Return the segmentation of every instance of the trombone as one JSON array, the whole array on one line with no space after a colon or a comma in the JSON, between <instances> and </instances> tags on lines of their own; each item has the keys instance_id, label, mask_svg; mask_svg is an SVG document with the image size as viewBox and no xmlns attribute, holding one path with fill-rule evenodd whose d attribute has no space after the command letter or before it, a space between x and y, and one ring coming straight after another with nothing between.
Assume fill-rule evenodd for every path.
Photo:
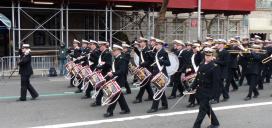
<instances>
[{"instance_id":1,"label":"trombone","mask_svg":"<svg viewBox=\"0 0 272 128\"><path fill-rule=\"evenodd\" d=\"M272 57L270 56L262 60L262 64L265 64L272 60Z\"/></svg>"}]
</instances>

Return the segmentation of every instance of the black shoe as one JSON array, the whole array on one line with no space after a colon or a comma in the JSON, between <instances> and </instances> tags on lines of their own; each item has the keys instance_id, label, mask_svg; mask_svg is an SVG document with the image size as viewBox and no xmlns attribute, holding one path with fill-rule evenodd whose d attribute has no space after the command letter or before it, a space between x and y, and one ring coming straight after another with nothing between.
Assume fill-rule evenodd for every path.
<instances>
[{"instance_id":1,"label":"black shoe","mask_svg":"<svg viewBox=\"0 0 272 128\"><path fill-rule=\"evenodd\" d=\"M135 104L143 102L142 101L138 99L137 99L132 102Z\"/></svg>"},{"instance_id":2,"label":"black shoe","mask_svg":"<svg viewBox=\"0 0 272 128\"><path fill-rule=\"evenodd\" d=\"M89 96L85 96L81 97L81 99L89 99L91 97Z\"/></svg>"},{"instance_id":3,"label":"black shoe","mask_svg":"<svg viewBox=\"0 0 272 128\"><path fill-rule=\"evenodd\" d=\"M113 113L110 113L108 112L104 114L104 117L112 117L113 115Z\"/></svg>"},{"instance_id":4,"label":"black shoe","mask_svg":"<svg viewBox=\"0 0 272 128\"><path fill-rule=\"evenodd\" d=\"M78 90L73 93L81 93L82 91L83 90Z\"/></svg>"},{"instance_id":5,"label":"black shoe","mask_svg":"<svg viewBox=\"0 0 272 128\"><path fill-rule=\"evenodd\" d=\"M131 94L131 91L127 91L129 92L126 92L126 94Z\"/></svg>"},{"instance_id":6,"label":"black shoe","mask_svg":"<svg viewBox=\"0 0 272 128\"><path fill-rule=\"evenodd\" d=\"M167 106L163 106L158 109L160 110L167 110L169 108Z\"/></svg>"},{"instance_id":7,"label":"black shoe","mask_svg":"<svg viewBox=\"0 0 272 128\"><path fill-rule=\"evenodd\" d=\"M185 107L190 108L197 106L193 103L191 103Z\"/></svg>"},{"instance_id":8,"label":"black shoe","mask_svg":"<svg viewBox=\"0 0 272 128\"><path fill-rule=\"evenodd\" d=\"M150 109L146 112L149 113L153 113L159 111L156 109Z\"/></svg>"},{"instance_id":9,"label":"black shoe","mask_svg":"<svg viewBox=\"0 0 272 128\"><path fill-rule=\"evenodd\" d=\"M223 98L224 99L220 101L225 102L230 98Z\"/></svg>"},{"instance_id":10,"label":"black shoe","mask_svg":"<svg viewBox=\"0 0 272 128\"><path fill-rule=\"evenodd\" d=\"M211 99L210 104L218 104L220 102L217 100L212 100Z\"/></svg>"},{"instance_id":11,"label":"black shoe","mask_svg":"<svg viewBox=\"0 0 272 128\"><path fill-rule=\"evenodd\" d=\"M206 128L219 128L219 125L210 125Z\"/></svg>"},{"instance_id":12,"label":"black shoe","mask_svg":"<svg viewBox=\"0 0 272 128\"><path fill-rule=\"evenodd\" d=\"M154 99L147 98L149 99L144 99L144 101L152 101Z\"/></svg>"},{"instance_id":13,"label":"black shoe","mask_svg":"<svg viewBox=\"0 0 272 128\"><path fill-rule=\"evenodd\" d=\"M182 93L178 95L177 96L177 97L181 97L185 94Z\"/></svg>"},{"instance_id":14,"label":"black shoe","mask_svg":"<svg viewBox=\"0 0 272 128\"><path fill-rule=\"evenodd\" d=\"M245 101L251 100L251 97L246 96L248 97L244 98Z\"/></svg>"},{"instance_id":15,"label":"black shoe","mask_svg":"<svg viewBox=\"0 0 272 128\"><path fill-rule=\"evenodd\" d=\"M126 110L119 112L119 114L129 114L131 112L129 111L124 111Z\"/></svg>"},{"instance_id":16,"label":"black shoe","mask_svg":"<svg viewBox=\"0 0 272 128\"><path fill-rule=\"evenodd\" d=\"M259 94L257 94L252 97L254 98L258 98Z\"/></svg>"},{"instance_id":17,"label":"black shoe","mask_svg":"<svg viewBox=\"0 0 272 128\"><path fill-rule=\"evenodd\" d=\"M168 99L175 99L177 97L175 96L169 96Z\"/></svg>"},{"instance_id":18,"label":"black shoe","mask_svg":"<svg viewBox=\"0 0 272 128\"><path fill-rule=\"evenodd\" d=\"M96 107L101 105L102 104L98 104L95 102L91 104L91 107Z\"/></svg>"},{"instance_id":19,"label":"black shoe","mask_svg":"<svg viewBox=\"0 0 272 128\"><path fill-rule=\"evenodd\" d=\"M20 98L15 101L26 101L26 99L22 99Z\"/></svg>"},{"instance_id":20,"label":"black shoe","mask_svg":"<svg viewBox=\"0 0 272 128\"><path fill-rule=\"evenodd\" d=\"M258 90L263 90L263 87L258 87Z\"/></svg>"},{"instance_id":21,"label":"black shoe","mask_svg":"<svg viewBox=\"0 0 272 128\"><path fill-rule=\"evenodd\" d=\"M231 91L234 92L238 90L238 88L236 88Z\"/></svg>"},{"instance_id":22,"label":"black shoe","mask_svg":"<svg viewBox=\"0 0 272 128\"><path fill-rule=\"evenodd\" d=\"M31 100L35 100L40 96L38 95L36 96L31 98Z\"/></svg>"}]
</instances>

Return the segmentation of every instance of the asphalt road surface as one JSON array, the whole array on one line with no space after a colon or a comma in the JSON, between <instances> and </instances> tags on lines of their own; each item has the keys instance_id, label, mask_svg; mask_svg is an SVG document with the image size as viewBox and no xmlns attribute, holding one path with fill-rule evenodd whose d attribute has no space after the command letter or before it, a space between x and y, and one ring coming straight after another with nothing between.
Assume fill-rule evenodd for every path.
<instances>
[{"instance_id":1,"label":"asphalt road surface","mask_svg":"<svg viewBox=\"0 0 272 128\"><path fill-rule=\"evenodd\" d=\"M194 108L186 108L188 97L186 97L180 101L174 109L162 111L158 111L157 113L147 114L146 112L151 106L151 102L144 101L139 104L131 104L139 90L134 87L132 94L125 96L132 113L125 115L119 115L120 109L119 105L117 105L112 118L104 118L103 115L106 111L107 107L90 107L90 103L94 101L91 99L80 99L83 94L77 94L73 93L77 88L67 88L69 81L61 77L48 78L46 77L37 77L31 79L32 85L37 89L40 94L39 100L23 102L15 102L19 95L20 87L20 78L4 79L0 79L0 128L17 128L40 127L47 128L62 127L91 128L191 128L197 115L198 109L198 105ZM272 97L269 96L272 92L272 88L270 84L264 84L264 90L260 90L260 97L249 101L244 101L243 99L246 95L248 90L248 86L241 86L237 92L230 92L230 100L226 102L222 102L212 106L220 122L220 128L271 128L272 108ZM204 128L208 126L210 121L207 116L202 126ZM172 100L168 100L170 107L174 105L178 99L174 99ZM168 87L167 90L167 96L169 96L172 88ZM143 99L147 98L146 94Z\"/></svg>"}]
</instances>

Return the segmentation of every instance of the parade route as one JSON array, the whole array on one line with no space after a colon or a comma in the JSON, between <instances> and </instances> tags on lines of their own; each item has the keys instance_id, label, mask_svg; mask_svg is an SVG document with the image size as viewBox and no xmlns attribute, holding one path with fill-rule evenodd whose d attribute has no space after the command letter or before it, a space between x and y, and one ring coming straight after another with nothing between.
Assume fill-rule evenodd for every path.
<instances>
[{"instance_id":1,"label":"parade route","mask_svg":"<svg viewBox=\"0 0 272 128\"><path fill-rule=\"evenodd\" d=\"M102 116L106 111L106 106L102 107L90 107L91 99L80 99L83 94L79 94L73 93L77 88L67 88L69 81L60 77L56 82L55 78L39 77L37 78L33 78L31 82L33 86L35 86L41 95L36 101L29 100L26 102L17 102L15 101L18 96L20 88L19 79L12 79L8 81L5 86L0 86L0 105L1 107L0 112L1 128L23 128L40 127L51 128L72 127L83 128L87 127L98 128L137 128L141 127L154 128L178 128L191 128L198 112L198 106L191 108L186 108L188 97L186 97L179 102L173 110L159 111L157 113L147 114L146 112L151 106L152 102L148 101L144 101L139 104L131 104L139 90L134 88L131 95L125 95L131 110L131 113L126 115L119 115L120 109L118 105L117 106L113 117L107 119ZM270 127L270 116L272 113L272 99L270 96L272 87L268 84L264 84L264 90L260 90L260 96L249 101L244 101L243 99L247 93L248 86L241 86L237 92L230 92L231 99L227 102L222 102L212 106L216 113L220 122L222 128L249 128ZM168 100L169 104L169 108L173 106L178 99L171 100ZM203 125L204 128L209 125L209 119L206 118ZM167 95L169 96L171 90L171 86L167 90Z\"/></svg>"}]
</instances>

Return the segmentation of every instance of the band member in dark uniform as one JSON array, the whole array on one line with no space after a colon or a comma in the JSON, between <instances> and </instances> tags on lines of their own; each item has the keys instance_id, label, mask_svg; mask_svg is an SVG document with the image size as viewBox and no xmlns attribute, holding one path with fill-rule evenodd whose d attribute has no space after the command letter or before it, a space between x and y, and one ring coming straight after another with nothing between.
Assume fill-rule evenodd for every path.
<instances>
[{"instance_id":1,"label":"band member in dark uniform","mask_svg":"<svg viewBox=\"0 0 272 128\"><path fill-rule=\"evenodd\" d=\"M96 69L100 71L103 76L105 76L111 69L112 61L112 57L110 52L108 48L109 47L109 43L105 41L98 41L99 49L101 53L98 60L98 64ZM100 106L101 104L101 98L103 97L103 93L104 92L100 91L96 98L95 102L90 105L94 107L96 106Z\"/></svg>"},{"instance_id":2,"label":"band member in dark uniform","mask_svg":"<svg viewBox=\"0 0 272 128\"><path fill-rule=\"evenodd\" d=\"M80 57L79 56L75 62L76 63L81 63L82 67L89 65L88 62L88 55L90 51L90 49L88 47L89 41L83 39L82 42L81 54ZM76 93L80 93L82 92L81 87L82 89L82 81L81 83L78 87L78 90L74 92Z\"/></svg>"},{"instance_id":3,"label":"band member in dark uniform","mask_svg":"<svg viewBox=\"0 0 272 128\"><path fill-rule=\"evenodd\" d=\"M233 91L237 91L238 89L238 87L235 81L235 77L234 79L238 66L238 58L237 60L238 54L228 54L230 55L229 57L228 72L228 76L227 78L225 87L227 92L229 92L229 88L231 84L233 88L232 92ZM229 49L228 47L226 50L242 50L239 48L239 44L240 45L238 41L233 38L231 38L229 43L230 43Z\"/></svg>"},{"instance_id":4,"label":"band member in dark uniform","mask_svg":"<svg viewBox=\"0 0 272 128\"><path fill-rule=\"evenodd\" d=\"M270 83L270 81L272 70L272 61L268 61L270 62L264 63L264 67L263 72L261 78L263 79L261 79L263 82ZM265 41L266 43L265 47L264 45L264 50L268 51L267 52L265 56L265 58L271 56L272 54L272 48L271 41L267 40Z\"/></svg>"},{"instance_id":5,"label":"band member in dark uniform","mask_svg":"<svg viewBox=\"0 0 272 128\"><path fill-rule=\"evenodd\" d=\"M173 82L173 86L171 94L172 95L168 97L168 99L172 99L176 98L176 94L177 90L180 92L179 96L182 96L183 95L183 91L184 91L182 83L180 77L181 77L181 73L185 71L183 71L185 64L185 58L184 60L185 56L185 44L180 40L174 40L173 42L175 46L175 52L174 52L177 56L179 60L179 68L177 72L173 75L172 74L173 80L172 78Z\"/></svg>"},{"instance_id":6,"label":"band member in dark uniform","mask_svg":"<svg viewBox=\"0 0 272 128\"><path fill-rule=\"evenodd\" d=\"M239 59L238 62L240 66L241 64L241 76L239 80L239 86L242 86L245 76L246 68L247 64L246 59L244 56L239 55ZM241 44L242 42L242 45L246 50L249 46L249 40L246 36L244 39L243 37Z\"/></svg>"},{"instance_id":7,"label":"band member in dark uniform","mask_svg":"<svg viewBox=\"0 0 272 128\"><path fill-rule=\"evenodd\" d=\"M250 100L252 97L252 93L254 93L254 94L253 98L257 98L259 95L259 93L256 87L257 85L260 70L261 56L259 53L255 53L262 47L259 45L252 44L252 49L253 49L250 54L245 55L246 61L247 59L246 75L248 82L249 86L249 90L248 94L244 100Z\"/></svg>"},{"instance_id":8,"label":"band member in dark uniform","mask_svg":"<svg viewBox=\"0 0 272 128\"><path fill-rule=\"evenodd\" d=\"M80 62L75 60L81 55L81 50L79 46L80 42L78 40L74 39L73 42L73 48L69 49L67 52L70 57L71 57L72 61L75 61L75 63L79 63ZM74 87L73 82L74 78L73 77L70 81L70 86L67 87Z\"/></svg>"},{"instance_id":9,"label":"band member in dark uniform","mask_svg":"<svg viewBox=\"0 0 272 128\"><path fill-rule=\"evenodd\" d=\"M170 62L169 60L168 53L164 50L163 45L164 45L164 41L157 39L156 38L156 43L155 47L157 52L156 52L155 56L155 60L156 64L154 66L153 74L159 74L157 73L162 72L165 76L169 76L167 74L166 66L170 66ZM151 109L148 110L147 113L152 113L158 111L158 109L160 110L164 110L168 109L168 104L167 99L165 93L166 92L161 92L163 93L161 98L157 100L153 99L153 103ZM161 100L162 106L161 108L157 108L159 107L159 100Z\"/></svg>"},{"instance_id":10,"label":"band member in dark uniform","mask_svg":"<svg viewBox=\"0 0 272 128\"><path fill-rule=\"evenodd\" d=\"M16 101L26 101L27 90L28 90L33 99L30 100L35 100L39 95L32 85L30 83L30 77L33 73L33 70L31 64L31 60L30 45L28 44L23 44L22 47L22 53L21 53L19 62L17 63L19 66L19 73L21 76L21 95L19 99Z\"/></svg>"},{"instance_id":11,"label":"band member in dark uniform","mask_svg":"<svg viewBox=\"0 0 272 128\"><path fill-rule=\"evenodd\" d=\"M88 45L88 49L89 47L90 51L88 55L88 65L89 65L91 70L94 71L98 63L99 55L100 57L100 52L98 48L97 49L97 45L98 45L96 41L92 40L88 41L90 42ZM82 97L82 99L87 99L91 97L91 92L93 88L93 86L91 85L89 85L85 93L85 96Z\"/></svg>"},{"instance_id":12,"label":"band member in dark uniform","mask_svg":"<svg viewBox=\"0 0 272 128\"><path fill-rule=\"evenodd\" d=\"M192 55L190 59L190 63L191 62L188 66L186 70L186 72L197 72L198 68L199 68L199 64L203 61L203 56L200 51L200 44L198 43L194 43L192 47L193 54ZM195 104L196 98L196 97L193 93L191 96L190 94L189 101L189 105L186 106L188 107L194 107L196 103Z\"/></svg>"},{"instance_id":13,"label":"band member in dark uniform","mask_svg":"<svg viewBox=\"0 0 272 128\"><path fill-rule=\"evenodd\" d=\"M131 94L131 90L127 80L128 70L129 72L128 67L128 65L130 61L131 55L130 54L131 50L130 52L130 46L124 42L122 44L123 50L122 54L124 55L124 59L126 60L126 66L123 67L127 70L126 71L125 84L121 86L124 86L126 88L126 92L127 94Z\"/></svg>"},{"instance_id":14,"label":"band member in dark uniform","mask_svg":"<svg viewBox=\"0 0 272 128\"><path fill-rule=\"evenodd\" d=\"M147 46L147 42L148 40L144 38L140 37L139 43L140 47L141 50L139 52L138 48L134 47L134 51L139 57L140 58L139 62L139 64L140 62L139 67L143 67L150 71L151 73L152 69L150 65L154 62L152 61L154 61L150 53L150 51L148 47ZM150 81L148 81L145 86L141 87L139 92L136 97L136 100L132 102L135 103L141 103L142 101L142 97L144 93L145 89L146 90L148 94L148 99L146 100L152 100L153 95L153 91L150 85Z\"/></svg>"},{"instance_id":15,"label":"band member in dark uniform","mask_svg":"<svg viewBox=\"0 0 272 128\"><path fill-rule=\"evenodd\" d=\"M112 78L117 77L116 80L117 83L121 86L125 84L126 74L126 69L123 67L127 65L127 63L124 57L124 54L122 54L122 49L124 49L120 46L115 44L113 46L112 56L115 58L112 64L112 72L111 70L108 74L108 77ZM120 96L116 102L110 105L109 106L105 115L104 113L104 117L108 117L113 116L113 112L116 106L117 102L119 103L121 110L120 114L129 114L130 112L130 110L128 106L123 93L121 92ZM118 96L114 97L117 98L117 97ZM108 79L107 77L106 79Z\"/></svg>"},{"instance_id":16,"label":"band member in dark uniform","mask_svg":"<svg viewBox=\"0 0 272 128\"><path fill-rule=\"evenodd\" d=\"M229 99L229 95L224 86L224 80L226 80L228 76L228 71L229 58L229 54L224 47L225 47L226 41L221 39L220 39L215 42L216 43L217 51L216 50L217 55L216 60L213 62L216 63L218 65L220 72L221 80L220 78L218 89L216 92L217 92L214 98L215 99L211 101L212 104L219 103L220 97L222 93L223 97L223 101L225 101Z\"/></svg>"},{"instance_id":17,"label":"band member in dark uniform","mask_svg":"<svg viewBox=\"0 0 272 128\"><path fill-rule=\"evenodd\" d=\"M218 121L216 116L212 109L212 108L209 102L214 96L215 92L217 89L219 85L218 85L220 81L220 70L213 60L213 49L209 48L205 48L204 50L205 56L205 61L199 65L199 69L198 69L196 78L192 85L192 89L196 89L196 95L199 100L199 112L194 124L193 128L201 128L201 126L202 122L207 114L211 121L211 125L207 127L210 128L218 128L219 126L219 121Z\"/></svg>"}]
</instances>

